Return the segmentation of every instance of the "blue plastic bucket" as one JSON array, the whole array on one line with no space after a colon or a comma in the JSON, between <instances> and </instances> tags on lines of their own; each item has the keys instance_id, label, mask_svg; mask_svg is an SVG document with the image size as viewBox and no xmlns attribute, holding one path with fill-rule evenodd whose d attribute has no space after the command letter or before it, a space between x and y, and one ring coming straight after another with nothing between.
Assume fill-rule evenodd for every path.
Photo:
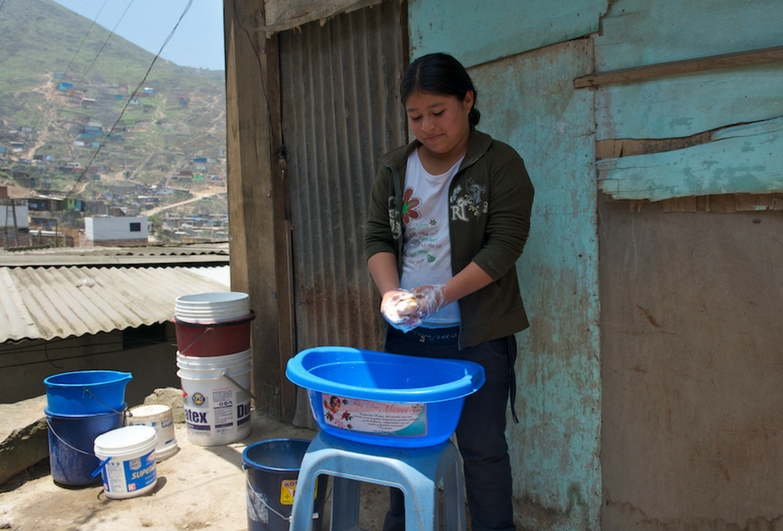
<instances>
[{"instance_id":1,"label":"blue plastic bucket","mask_svg":"<svg viewBox=\"0 0 783 531\"><path fill-rule=\"evenodd\" d=\"M94 453L94 441L98 436L122 426L124 421L125 403L118 412L83 415L56 415L48 409L44 409L49 429L49 457L52 478L57 485L69 487L83 487L101 483L101 476L92 474L99 468L100 462Z\"/></svg>"},{"instance_id":2,"label":"blue plastic bucket","mask_svg":"<svg viewBox=\"0 0 783 531\"><path fill-rule=\"evenodd\" d=\"M132 373L103 370L93 370L62 373L50 376L44 379L46 390L48 411L55 415L87 415L103 413L116 412L125 407L125 387L132 378Z\"/></svg>"},{"instance_id":3,"label":"blue plastic bucket","mask_svg":"<svg viewBox=\"0 0 783 531\"><path fill-rule=\"evenodd\" d=\"M241 455L247 482L247 511L249 531L288 531L295 491L301 464L311 441L303 439L288 439L283 438L261 441L247 446ZM328 480L328 475L320 475L316 484L314 510L319 515L314 521L313 529L318 530L322 528L324 506Z\"/></svg>"},{"instance_id":4,"label":"blue plastic bucket","mask_svg":"<svg viewBox=\"0 0 783 531\"><path fill-rule=\"evenodd\" d=\"M335 436L368 444L407 448L431 446L447 441L456 428L466 397L479 389L485 381L485 374L482 366L474 362L399 355L346 347L317 347L302 351L287 362L286 375L291 382L307 390L315 420L321 429Z\"/></svg>"}]
</instances>

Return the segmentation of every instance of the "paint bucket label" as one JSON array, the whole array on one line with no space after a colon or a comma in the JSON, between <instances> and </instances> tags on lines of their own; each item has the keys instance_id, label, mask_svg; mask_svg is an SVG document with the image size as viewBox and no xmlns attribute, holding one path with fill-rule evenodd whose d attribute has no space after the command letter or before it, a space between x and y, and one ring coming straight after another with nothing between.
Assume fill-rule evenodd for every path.
<instances>
[{"instance_id":1,"label":"paint bucket label","mask_svg":"<svg viewBox=\"0 0 783 531\"><path fill-rule=\"evenodd\" d=\"M147 426L126 426L108 432L95 438L94 451L96 457L101 460L100 468L103 481L104 491L108 498L121 499L140 495L151 491L155 486L157 481L156 454L157 434L154 428Z\"/></svg>"},{"instance_id":2,"label":"paint bucket label","mask_svg":"<svg viewBox=\"0 0 783 531\"><path fill-rule=\"evenodd\" d=\"M250 431L251 408L250 397L230 385L224 386L226 380L189 381L183 377L182 382L184 409L186 425L189 440L195 444L204 446L227 444L241 439L248 435ZM216 387L210 387L209 382L213 383Z\"/></svg>"},{"instance_id":3,"label":"paint bucket label","mask_svg":"<svg viewBox=\"0 0 783 531\"><path fill-rule=\"evenodd\" d=\"M138 492L153 485L157 479L157 471L155 461L155 449L140 457L125 460L111 459L104 465L103 474L104 489L108 496L115 494L121 494Z\"/></svg>"},{"instance_id":4,"label":"paint bucket label","mask_svg":"<svg viewBox=\"0 0 783 531\"><path fill-rule=\"evenodd\" d=\"M178 449L173 418L173 414L170 406L163 404L150 404L133 407L129 410L125 423L128 426L134 425L141 426L148 426L154 428L157 434L156 457L157 461L162 461L174 454Z\"/></svg>"},{"instance_id":5,"label":"paint bucket label","mask_svg":"<svg viewBox=\"0 0 783 531\"><path fill-rule=\"evenodd\" d=\"M280 498L279 502L281 505L292 506L294 502L295 494L297 486L297 479L284 479L281 484L280 494ZM318 494L318 483L317 481L314 490L314 498L317 498Z\"/></svg>"}]
</instances>

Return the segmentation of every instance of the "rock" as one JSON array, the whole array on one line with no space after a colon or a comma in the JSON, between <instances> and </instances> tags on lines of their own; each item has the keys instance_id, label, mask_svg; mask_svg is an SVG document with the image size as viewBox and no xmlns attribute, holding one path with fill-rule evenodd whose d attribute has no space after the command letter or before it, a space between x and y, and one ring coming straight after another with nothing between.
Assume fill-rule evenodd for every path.
<instances>
[{"instance_id":1,"label":"rock","mask_svg":"<svg viewBox=\"0 0 783 531\"><path fill-rule=\"evenodd\" d=\"M46 419L42 418L31 425L15 431L0 444L0 486L10 479L49 456L48 428Z\"/></svg>"},{"instance_id":2,"label":"rock","mask_svg":"<svg viewBox=\"0 0 783 531\"><path fill-rule=\"evenodd\" d=\"M172 410L173 421L180 424L185 422L184 407L183 399L181 390L176 388L161 388L153 390L153 393L147 396L144 401L144 405L153 404L162 404L169 405Z\"/></svg>"}]
</instances>

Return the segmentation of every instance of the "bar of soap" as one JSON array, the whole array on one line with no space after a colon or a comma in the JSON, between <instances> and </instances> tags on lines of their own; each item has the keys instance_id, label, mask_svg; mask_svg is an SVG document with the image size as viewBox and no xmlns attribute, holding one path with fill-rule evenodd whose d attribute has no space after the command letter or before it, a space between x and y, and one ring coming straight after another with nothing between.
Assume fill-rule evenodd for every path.
<instances>
[{"instance_id":1,"label":"bar of soap","mask_svg":"<svg viewBox=\"0 0 783 531\"><path fill-rule=\"evenodd\" d=\"M419 303L417 299L413 294L402 292L388 299L381 308L382 312L391 323L401 323L410 315L417 311L419 307Z\"/></svg>"}]
</instances>

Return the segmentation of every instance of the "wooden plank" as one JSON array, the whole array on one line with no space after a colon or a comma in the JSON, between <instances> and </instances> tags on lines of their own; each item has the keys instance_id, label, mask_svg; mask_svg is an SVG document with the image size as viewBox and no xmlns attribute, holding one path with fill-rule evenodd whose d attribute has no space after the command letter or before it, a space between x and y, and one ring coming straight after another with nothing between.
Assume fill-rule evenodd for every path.
<instances>
[{"instance_id":1,"label":"wooden plank","mask_svg":"<svg viewBox=\"0 0 783 531\"><path fill-rule=\"evenodd\" d=\"M656 201L678 197L729 194L734 193L778 193L783 191L783 118L730 128L715 134L713 142L676 151L609 159L597 163L599 189L616 199L645 199Z\"/></svg>"},{"instance_id":2,"label":"wooden plank","mask_svg":"<svg viewBox=\"0 0 783 531\"><path fill-rule=\"evenodd\" d=\"M717 213L760 211L773 210L778 211L783 210L783 194L725 194L727 195L713 196L689 197L668 199L661 201L662 211L667 213L688 212L695 212L699 211ZM637 203L635 200L630 203Z\"/></svg>"},{"instance_id":3,"label":"wooden plank","mask_svg":"<svg viewBox=\"0 0 783 531\"><path fill-rule=\"evenodd\" d=\"M708 57L689 59L664 63L641 66L605 72L598 72L574 79L574 88L594 88L600 85L646 80L667 76L724 68L732 68L770 63L783 61L783 46L726 54Z\"/></svg>"},{"instance_id":4,"label":"wooden plank","mask_svg":"<svg viewBox=\"0 0 783 531\"><path fill-rule=\"evenodd\" d=\"M276 290L274 294L277 310L279 351L278 362L281 409L282 420L290 422L296 413L296 388L285 376L285 371L288 360L296 354L296 346L293 286L291 230L288 212L289 199L285 173L287 160L282 129L282 111L279 54L279 40L277 35L272 35L266 40L268 82L267 89L270 117L271 155L272 209L274 228L274 257L276 276Z\"/></svg>"},{"instance_id":5,"label":"wooden plank","mask_svg":"<svg viewBox=\"0 0 783 531\"><path fill-rule=\"evenodd\" d=\"M323 24L327 19L337 15L380 4L382 0L265 0L264 4L265 16L265 23L255 29L265 32L269 37L274 33L290 29L318 20Z\"/></svg>"},{"instance_id":6,"label":"wooden plank","mask_svg":"<svg viewBox=\"0 0 783 531\"><path fill-rule=\"evenodd\" d=\"M246 30L259 24L258 13L264 13L261 0L250 2L224 2L224 24L225 28L228 198L231 246L231 290L249 293L252 308L256 315L252 328L253 368L252 384L256 410L279 421L282 416L280 358L279 314L277 297L278 285L275 232L279 225L275 206L279 185L273 175L271 115L269 89L270 71L266 36L262 33Z\"/></svg>"},{"instance_id":7,"label":"wooden plank","mask_svg":"<svg viewBox=\"0 0 783 531\"><path fill-rule=\"evenodd\" d=\"M427 53L447 50L468 67L593 34L599 30L600 17L607 11L607 0L570 0L566 2L553 2L549 0L484 0L480 3L473 0L419 0L409 3L410 40L412 56L416 57Z\"/></svg>"},{"instance_id":8,"label":"wooden plank","mask_svg":"<svg viewBox=\"0 0 783 531\"><path fill-rule=\"evenodd\" d=\"M595 71L604 72L647 65L652 65L690 59L781 46L780 24L783 19L783 3L778 0L749 0L741 2L734 0L698 0L651 2L647 0L612 0L607 14L602 20L602 32L595 36Z\"/></svg>"},{"instance_id":9,"label":"wooden plank","mask_svg":"<svg viewBox=\"0 0 783 531\"><path fill-rule=\"evenodd\" d=\"M783 98L780 91L783 86L783 67L780 63L702 72L635 83L602 87L595 91L597 134L597 140L616 139L660 139L683 138L739 123L754 122L783 116Z\"/></svg>"},{"instance_id":10,"label":"wooden plank","mask_svg":"<svg viewBox=\"0 0 783 531\"><path fill-rule=\"evenodd\" d=\"M680 138L648 139L639 140L633 139L609 139L596 141L596 159L600 160L608 158L614 158L676 150L706 143L712 140L713 134L709 131L688 137Z\"/></svg>"}]
</instances>

